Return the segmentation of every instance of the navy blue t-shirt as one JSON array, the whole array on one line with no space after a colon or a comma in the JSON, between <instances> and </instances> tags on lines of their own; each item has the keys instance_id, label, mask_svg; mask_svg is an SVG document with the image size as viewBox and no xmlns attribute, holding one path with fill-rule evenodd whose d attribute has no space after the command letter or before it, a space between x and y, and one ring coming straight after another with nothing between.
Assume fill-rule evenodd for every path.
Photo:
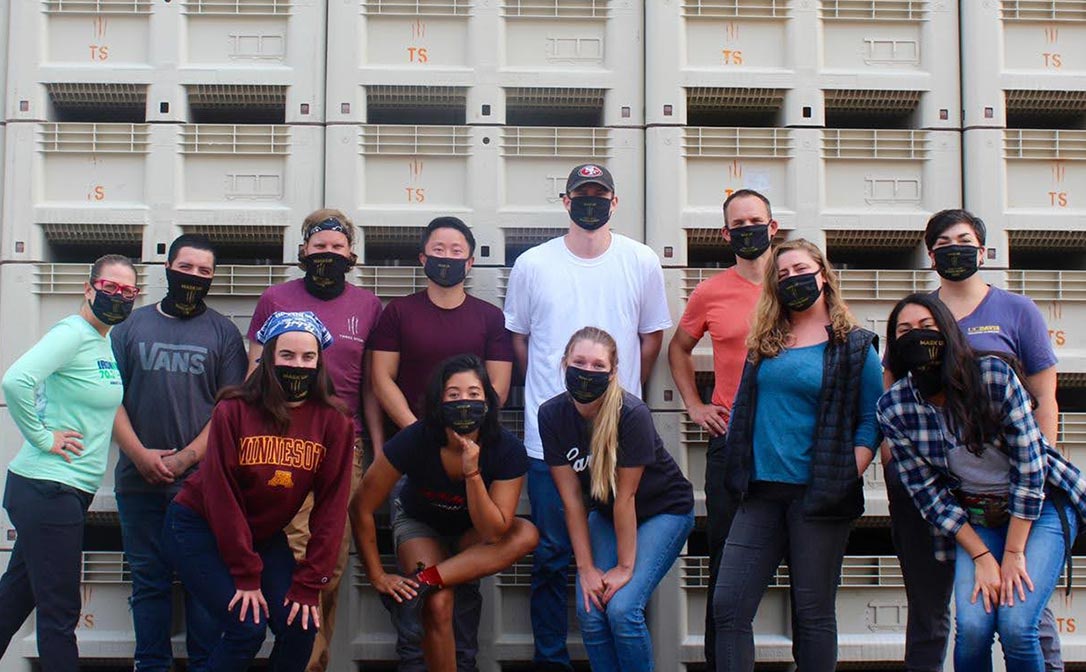
<instances>
[{"instance_id":1,"label":"navy blue t-shirt","mask_svg":"<svg viewBox=\"0 0 1086 672\"><path fill-rule=\"evenodd\" d=\"M617 463L619 467L645 467L634 498L638 522L660 514L686 515L693 509L693 487L666 450L652 422L651 412L642 400L627 392L620 412ZM609 519L613 519L613 500L603 503L591 498L590 452L591 438L589 423L578 412L568 393L563 393L541 404L538 417L545 462L550 466L570 465L579 477L584 495L591 506Z\"/></svg>"},{"instance_id":2,"label":"navy blue t-shirt","mask_svg":"<svg viewBox=\"0 0 1086 672\"><path fill-rule=\"evenodd\" d=\"M384 445L384 454L393 467L406 476L399 497L406 515L429 525L443 534L456 535L462 534L472 528L467 499L465 481L450 479L441 460L440 451L445 442L444 434L438 435L428 429L422 421L418 421L400 431ZM524 445L515 435L502 428L496 445L480 444L479 468L484 482L488 488L493 481L515 479L527 473L528 461Z\"/></svg>"}]
</instances>

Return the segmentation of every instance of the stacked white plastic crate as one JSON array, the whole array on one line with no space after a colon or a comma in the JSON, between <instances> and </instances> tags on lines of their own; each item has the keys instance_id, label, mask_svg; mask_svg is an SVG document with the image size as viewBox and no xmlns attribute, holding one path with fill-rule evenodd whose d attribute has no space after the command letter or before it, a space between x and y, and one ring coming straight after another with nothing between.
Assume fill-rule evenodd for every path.
<instances>
[{"instance_id":1,"label":"stacked white plastic crate","mask_svg":"<svg viewBox=\"0 0 1086 672\"><path fill-rule=\"evenodd\" d=\"M961 205L960 86L958 76L958 3L885 0L839 0L805 3L770 0L677 0L646 4L646 239L662 260L673 318L677 319L695 285L730 263L731 255L720 234L722 201L735 190L748 187L768 195L784 238L808 237L842 265L842 289L861 322L879 332L893 300L935 284L920 242L924 224L933 211ZM647 397L665 441L696 485L698 514L702 514L706 434L681 411L683 404L662 357L654 370ZM678 588L680 619L669 618L670 631L658 638L658 646L673 647L672 659L694 664L701 659L705 558L691 555L667 585ZM900 661L903 651L903 621L864 620L867 609L856 592L842 589L838 611L859 614L841 633L841 661ZM758 659L767 662L790 660L787 594L772 588L766 610L756 626ZM872 468L865 477L868 516L887 516L882 469ZM698 388L707 394L713 383L711 347L706 338L694 351ZM904 600L898 587L875 581L890 600ZM659 599L676 600L669 588ZM864 562L849 556L846 565Z\"/></svg>"}]
</instances>

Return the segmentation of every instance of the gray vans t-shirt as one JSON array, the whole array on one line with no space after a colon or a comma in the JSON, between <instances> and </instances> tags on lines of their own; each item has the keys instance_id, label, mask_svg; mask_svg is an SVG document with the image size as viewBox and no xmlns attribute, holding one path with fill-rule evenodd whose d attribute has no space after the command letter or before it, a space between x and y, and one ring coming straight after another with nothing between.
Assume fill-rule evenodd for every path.
<instances>
[{"instance_id":1,"label":"gray vans t-shirt","mask_svg":"<svg viewBox=\"0 0 1086 672\"><path fill-rule=\"evenodd\" d=\"M219 313L209 308L201 315L188 319L170 318L160 313L154 304L136 310L111 332L112 345L124 386L124 406L136 434L145 447L156 450L180 450L196 437L210 419L217 393L223 387L242 383L247 369L247 357L241 334L235 325ZM184 479L177 479L171 486L158 486L147 483L127 456L121 452L115 474L115 493L178 491Z\"/></svg>"}]
</instances>

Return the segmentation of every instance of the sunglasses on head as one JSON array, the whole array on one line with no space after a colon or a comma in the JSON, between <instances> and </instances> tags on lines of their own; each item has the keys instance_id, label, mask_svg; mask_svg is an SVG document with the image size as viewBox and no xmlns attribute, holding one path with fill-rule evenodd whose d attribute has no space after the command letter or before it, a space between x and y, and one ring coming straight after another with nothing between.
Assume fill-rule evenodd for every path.
<instances>
[{"instance_id":1,"label":"sunglasses on head","mask_svg":"<svg viewBox=\"0 0 1086 672\"><path fill-rule=\"evenodd\" d=\"M101 291L110 296L119 295L124 299L129 300L133 300L139 295L141 290L137 287L120 283L105 279L99 279L93 282L93 286L96 290Z\"/></svg>"}]
</instances>

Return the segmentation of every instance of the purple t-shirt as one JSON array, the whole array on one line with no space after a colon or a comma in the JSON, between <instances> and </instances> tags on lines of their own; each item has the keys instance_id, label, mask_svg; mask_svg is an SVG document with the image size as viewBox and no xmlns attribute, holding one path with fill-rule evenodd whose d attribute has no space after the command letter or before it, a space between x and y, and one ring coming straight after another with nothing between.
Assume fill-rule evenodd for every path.
<instances>
[{"instance_id":1,"label":"purple t-shirt","mask_svg":"<svg viewBox=\"0 0 1086 672\"><path fill-rule=\"evenodd\" d=\"M511 335L506 329L502 311L490 303L468 295L459 307L446 309L434 305L425 290L406 297L394 299L387 305L371 335L368 347L376 351L398 352L400 356L396 382L416 417L420 415L427 382L438 364L449 357L460 354L474 354L486 361L513 361Z\"/></svg>"},{"instance_id":2,"label":"purple t-shirt","mask_svg":"<svg viewBox=\"0 0 1086 672\"><path fill-rule=\"evenodd\" d=\"M971 314L959 320L959 326L973 348L978 351L996 351L1012 354L1020 361L1026 374L1033 375L1055 365L1058 361L1052 346L1047 326L1040 311L1031 299L991 286L989 292Z\"/></svg>"},{"instance_id":3,"label":"purple t-shirt","mask_svg":"<svg viewBox=\"0 0 1086 672\"><path fill-rule=\"evenodd\" d=\"M316 298L306 291L303 278L270 287L263 293L255 309L247 335L250 342L256 342L256 334L269 316L276 311L313 311L334 337L333 345L324 354L325 365L337 395L351 410L354 420L356 434L361 434L363 426L361 415L361 389L364 351L372 330L381 312L381 302L372 292L348 283L340 296L327 301Z\"/></svg>"}]
</instances>

